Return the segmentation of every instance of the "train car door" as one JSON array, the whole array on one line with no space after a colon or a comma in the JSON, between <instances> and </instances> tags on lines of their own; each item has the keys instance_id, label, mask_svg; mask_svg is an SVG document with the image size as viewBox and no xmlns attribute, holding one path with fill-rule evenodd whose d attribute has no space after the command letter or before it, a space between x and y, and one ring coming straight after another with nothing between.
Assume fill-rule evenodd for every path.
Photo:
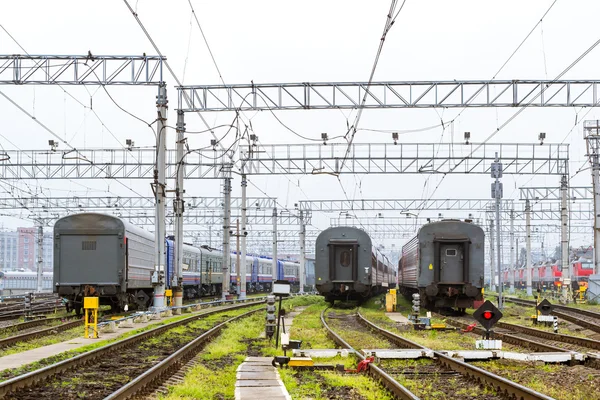
<instances>
[{"instance_id":1,"label":"train car door","mask_svg":"<svg viewBox=\"0 0 600 400\"><path fill-rule=\"evenodd\" d=\"M454 282L456 283L464 281L463 274L463 264L464 260L463 251L463 245L458 243L442 243L440 247L440 269L441 271L440 282L444 283L449 282Z\"/></svg>"},{"instance_id":2,"label":"train car door","mask_svg":"<svg viewBox=\"0 0 600 400\"><path fill-rule=\"evenodd\" d=\"M357 243L345 244L332 243L330 240L330 277L332 281L351 281L355 280L357 258Z\"/></svg>"},{"instance_id":3,"label":"train car door","mask_svg":"<svg viewBox=\"0 0 600 400\"><path fill-rule=\"evenodd\" d=\"M256 284L258 281L258 276L259 260L256 256L255 258L254 256L251 269L251 283Z\"/></svg>"}]
</instances>

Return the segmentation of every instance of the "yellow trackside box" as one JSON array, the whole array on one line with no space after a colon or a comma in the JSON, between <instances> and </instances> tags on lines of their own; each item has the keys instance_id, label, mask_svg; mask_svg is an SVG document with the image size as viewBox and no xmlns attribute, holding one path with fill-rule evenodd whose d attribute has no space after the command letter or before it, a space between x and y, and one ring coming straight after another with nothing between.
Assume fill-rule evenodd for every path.
<instances>
[{"instance_id":1,"label":"yellow trackside box","mask_svg":"<svg viewBox=\"0 0 600 400\"><path fill-rule=\"evenodd\" d=\"M291 357L289 363L287 364L291 367L304 367L302 366L310 367L314 366L314 361L309 357Z\"/></svg>"},{"instance_id":2,"label":"yellow trackside box","mask_svg":"<svg viewBox=\"0 0 600 400\"><path fill-rule=\"evenodd\" d=\"M84 300L84 309L98 309L99 307L99 298L97 297L85 297Z\"/></svg>"},{"instance_id":3,"label":"yellow trackside box","mask_svg":"<svg viewBox=\"0 0 600 400\"><path fill-rule=\"evenodd\" d=\"M168 297L172 297L172 291L171 289L167 289L166 291L165 289L165 296Z\"/></svg>"}]
</instances>

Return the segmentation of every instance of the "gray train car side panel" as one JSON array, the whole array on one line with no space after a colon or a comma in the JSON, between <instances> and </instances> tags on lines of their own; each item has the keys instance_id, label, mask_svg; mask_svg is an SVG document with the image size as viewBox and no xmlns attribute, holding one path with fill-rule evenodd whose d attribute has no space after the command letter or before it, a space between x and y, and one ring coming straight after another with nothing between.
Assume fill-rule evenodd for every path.
<instances>
[{"instance_id":1,"label":"gray train car side panel","mask_svg":"<svg viewBox=\"0 0 600 400\"><path fill-rule=\"evenodd\" d=\"M470 283L476 287L481 287L484 271L484 232L482 228L474 224L458 221L442 221L425 225L419 230L418 234L420 245L419 251L418 286L424 288L436 280L441 283ZM464 245L458 243L468 243L468 253L463 254ZM436 256L436 247L438 251Z\"/></svg>"},{"instance_id":2,"label":"gray train car side panel","mask_svg":"<svg viewBox=\"0 0 600 400\"><path fill-rule=\"evenodd\" d=\"M57 221L54 228L54 287L93 284L119 285L126 280L125 262L126 256L124 243L125 227L121 219L101 214L85 213L62 218Z\"/></svg>"}]
</instances>

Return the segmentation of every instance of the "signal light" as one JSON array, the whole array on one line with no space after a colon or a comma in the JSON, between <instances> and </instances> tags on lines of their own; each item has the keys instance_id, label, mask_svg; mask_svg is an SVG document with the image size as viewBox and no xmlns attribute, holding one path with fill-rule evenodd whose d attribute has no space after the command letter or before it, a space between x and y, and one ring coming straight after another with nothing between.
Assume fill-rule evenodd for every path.
<instances>
[{"instance_id":1,"label":"signal light","mask_svg":"<svg viewBox=\"0 0 600 400\"><path fill-rule=\"evenodd\" d=\"M482 315L485 320L491 320L493 317L493 312L488 310L485 310Z\"/></svg>"}]
</instances>

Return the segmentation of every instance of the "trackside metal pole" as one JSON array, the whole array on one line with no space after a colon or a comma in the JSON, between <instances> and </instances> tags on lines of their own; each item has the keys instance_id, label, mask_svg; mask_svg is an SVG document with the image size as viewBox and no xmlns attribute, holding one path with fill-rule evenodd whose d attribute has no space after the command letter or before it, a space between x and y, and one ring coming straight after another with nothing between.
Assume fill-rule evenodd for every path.
<instances>
[{"instance_id":1,"label":"trackside metal pole","mask_svg":"<svg viewBox=\"0 0 600 400\"><path fill-rule=\"evenodd\" d=\"M242 194L241 195L242 199L241 212L241 231L241 256L240 279L239 285L240 285L239 295L239 299L246 299L247 284L246 279L247 269L246 271L247 265L246 261L247 255L247 247L246 238L247 234L246 225L247 215L246 217L247 207L246 189L247 187L247 179L245 174L242 174L241 187Z\"/></svg>"},{"instance_id":2,"label":"trackside metal pole","mask_svg":"<svg viewBox=\"0 0 600 400\"><path fill-rule=\"evenodd\" d=\"M175 226L175 238L174 242L175 252L175 266L171 283L173 289L174 303L175 307L180 307L183 305L183 271L182 267L183 259L183 224L184 202L183 198L184 190L184 176L185 170L184 155L185 129L184 114L181 110L177 110L177 121L176 128L177 132L176 153L177 160L176 189L176 198L174 202ZM177 308L176 308L173 314L181 314L181 308Z\"/></svg>"},{"instance_id":3,"label":"trackside metal pole","mask_svg":"<svg viewBox=\"0 0 600 400\"><path fill-rule=\"evenodd\" d=\"M272 255L273 259L272 268L272 285L271 290L273 290L273 284L278 278L278 274L277 272L278 268L278 264L277 259L278 261L277 246L277 207L273 207L273 240Z\"/></svg>"},{"instance_id":4,"label":"trackside metal pole","mask_svg":"<svg viewBox=\"0 0 600 400\"><path fill-rule=\"evenodd\" d=\"M531 247L531 209L530 200L526 199L525 203L526 225L526 265L527 263L526 272L526 284L527 296L533 296L532 287L532 270Z\"/></svg>"},{"instance_id":5,"label":"trackside metal pole","mask_svg":"<svg viewBox=\"0 0 600 400\"><path fill-rule=\"evenodd\" d=\"M596 120L584 121L584 135L586 140L587 152L586 156L588 157L591 166L593 194L594 198L594 274L600 274L600 153L600 121Z\"/></svg>"},{"instance_id":6,"label":"trackside metal pole","mask_svg":"<svg viewBox=\"0 0 600 400\"><path fill-rule=\"evenodd\" d=\"M166 195L165 191L166 183L166 139L167 117L167 99L166 84L161 83L158 89L157 106L157 110L156 161L157 159L154 175L155 202L156 208L155 213L156 217L155 224L155 268L152 281L154 288L154 294L153 305L155 309L164 309L165 283L164 271L165 261L165 207Z\"/></svg>"},{"instance_id":7,"label":"trackside metal pole","mask_svg":"<svg viewBox=\"0 0 600 400\"><path fill-rule=\"evenodd\" d=\"M493 292L494 291L496 290L495 275L495 270L494 259L495 261L494 252L494 221L490 219L490 236L489 240L490 244L490 288Z\"/></svg>"},{"instance_id":8,"label":"trackside metal pole","mask_svg":"<svg viewBox=\"0 0 600 400\"><path fill-rule=\"evenodd\" d=\"M37 240L37 251L38 255L37 260L37 291L38 293L42 292L43 288L43 224L40 220L38 227Z\"/></svg>"},{"instance_id":9,"label":"trackside metal pole","mask_svg":"<svg viewBox=\"0 0 600 400\"><path fill-rule=\"evenodd\" d=\"M515 256L515 251L514 228L514 209L510 209L510 230L509 234L510 246L510 265L509 269L510 279L510 286L509 293L514 294L515 290L514 286L515 284L516 264L514 254Z\"/></svg>"},{"instance_id":10,"label":"trackside metal pole","mask_svg":"<svg viewBox=\"0 0 600 400\"><path fill-rule=\"evenodd\" d=\"M563 280L561 301L567 305L569 301L569 293L571 285L571 267L569 261L568 221L568 203L567 199L568 193L568 183L567 176L563 175L561 178L560 195L561 193L561 253L562 275Z\"/></svg>"},{"instance_id":11,"label":"trackside metal pole","mask_svg":"<svg viewBox=\"0 0 600 400\"><path fill-rule=\"evenodd\" d=\"M299 273L298 271L299 279L299 293L304 293L304 287L306 282L305 275L305 244L306 226L304 220L304 214L301 209L299 213L300 227L299 238L300 244L299 267Z\"/></svg>"},{"instance_id":12,"label":"trackside metal pole","mask_svg":"<svg viewBox=\"0 0 600 400\"><path fill-rule=\"evenodd\" d=\"M224 196L223 241L223 261L222 270L223 274L222 291L222 298L224 301L229 294L230 280L230 267L231 263L230 242L230 238L231 196L231 178L229 177L224 179Z\"/></svg>"}]
</instances>

